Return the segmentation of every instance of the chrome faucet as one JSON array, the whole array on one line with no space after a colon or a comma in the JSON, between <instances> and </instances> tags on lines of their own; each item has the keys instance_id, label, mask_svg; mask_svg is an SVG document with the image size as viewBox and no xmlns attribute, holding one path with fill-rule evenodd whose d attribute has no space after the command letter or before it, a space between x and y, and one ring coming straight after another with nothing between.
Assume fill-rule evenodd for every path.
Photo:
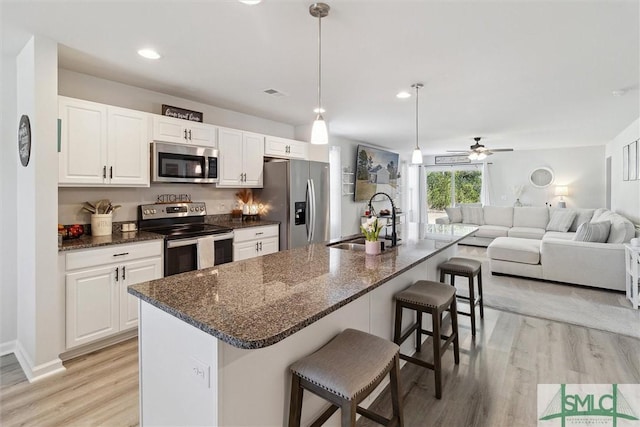
<instances>
[{"instance_id":1,"label":"chrome faucet","mask_svg":"<svg viewBox=\"0 0 640 427\"><path fill-rule=\"evenodd\" d=\"M378 195L382 195L386 196L389 200L391 204L392 210L391 209L392 215L392 240L391 247L397 246L396 220L396 210L395 205L391 196L386 193L382 192L378 192L373 194L368 203L370 213L373 212L372 203L373 199Z\"/></svg>"}]
</instances>

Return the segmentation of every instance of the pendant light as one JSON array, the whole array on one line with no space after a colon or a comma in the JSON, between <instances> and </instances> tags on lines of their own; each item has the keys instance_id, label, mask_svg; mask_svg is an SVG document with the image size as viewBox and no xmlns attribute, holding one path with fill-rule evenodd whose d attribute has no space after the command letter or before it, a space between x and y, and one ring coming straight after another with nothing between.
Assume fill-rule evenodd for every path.
<instances>
[{"instance_id":1,"label":"pendant light","mask_svg":"<svg viewBox=\"0 0 640 427\"><path fill-rule=\"evenodd\" d=\"M423 84L419 83L415 83L410 87L415 88L416 92L416 146L413 152L412 157L411 163L415 165L423 165L423 158L422 153L418 144L419 119L418 110L418 97L419 89L423 87Z\"/></svg>"},{"instance_id":2,"label":"pendant light","mask_svg":"<svg viewBox=\"0 0 640 427\"><path fill-rule=\"evenodd\" d=\"M318 98L317 115L313 123L311 134L311 144L324 145L328 144L328 135L327 126L321 112L323 111L321 103L321 20L328 15L330 8L326 3L314 3L309 7L309 11L312 16L318 18Z\"/></svg>"}]
</instances>

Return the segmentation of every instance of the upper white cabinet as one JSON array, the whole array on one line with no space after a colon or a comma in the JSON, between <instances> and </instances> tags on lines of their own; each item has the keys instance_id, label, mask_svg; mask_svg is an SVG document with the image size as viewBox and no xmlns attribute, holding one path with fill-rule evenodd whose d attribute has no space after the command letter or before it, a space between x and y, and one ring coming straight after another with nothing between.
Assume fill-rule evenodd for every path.
<instances>
[{"instance_id":1,"label":"upper white cabinet","mask_svg":"<svg viewBox=\"0 0 640 427\"><path fill-rule=\"evenodd\" d=\"M157 141L213 147L217 147L217 128L216 126L158 115L153 115L153 140Z\"/></svg>"},{"instance_id":2,"label":"upper white cabinet","mask_svg":"<svg viewBox=\"0 0 640 427\"><path fill-rule=\"evenodd\" d=\"M59 154L59 186L149 186L149 118L147 113L64 97L59 97L59 117L61 121L61 150Z\"/></svg>"},{"instance_id":3,"label":"upper white cabinet","mask_svg":"<svg viewBox=\"0 0 640 427\"><path fill-rule=\"evenodd\" d=\"M219 178L218 187L229 187L236 188L240 187L259 188L263 187L263 168L264 146L264 136L262 135L225 128L219 128L218 135L219 155L218 159L219 173Z\"/></svg>"},{"instance_id":4,"label":"upper white cabinet","mask_svg":"<svg viewBox=\"0 0 640 427\"><path fill-rule=\"evenodd\" d=\"M308 159L308 143L305 142L270 136L265 136L265 150L264 155L270 157L283 158L304 159L304 160Z\"/></svg>"}]
</instances>

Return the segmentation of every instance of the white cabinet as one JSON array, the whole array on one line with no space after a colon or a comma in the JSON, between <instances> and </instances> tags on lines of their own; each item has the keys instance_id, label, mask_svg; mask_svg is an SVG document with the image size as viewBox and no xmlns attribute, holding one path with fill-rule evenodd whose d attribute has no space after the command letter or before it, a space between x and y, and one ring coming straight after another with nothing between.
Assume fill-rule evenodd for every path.
<instances>
[{"instance_id":1,"label":"white cabinet","mask_svg":"<svg viewBox=\"0 0 640 427\"><path fill-rule=\"evenodd\" d=\"M270 225L268 226L262 226L239 229L234 230L233 256L233 260L238 261L277 252L279 251L279 225Z\"/></svg>"},{"instance_id":2,"label":"white cabinet","mask_svg":"<svg viewBox=\"0 0 640 427\"><path fill-rule=\"evenodd\" d=\"M164 116L158 115L153 115L153 140L157 141L177 143L202 146L213 147L217 147L217 127L212 125Z\"/></svg>"},{"instance_id":3,"label":"white cabinet","mask_svg":"<svg viewBox=\"0 0 640 427\"><path fill-rule=\"evenodd\" d=\"M130 285L163 277L162 264L162 240L149 242L137 243L74 251L67 253L65 259L66 315L66 345L67 349L92 342L136 327L138 322L138 300L129 294L126 289Z\"/></svg>"},{"instance_id":4,"label":"white cabinet","mask_svg":"<svg viewBox=\"0 0 640 427\"><path fill-rule=\"evenodd\" d=\"M269 157L301 159L308 159L308 143L305 142L270 136L265 136L265 150L264 155Z\"/></svg>"},{"instance_id":5,"label":"white cabinet","mask_svg":"<svg viewBox=\"0 0 640 427\"><path fill-rule=\"evenodd\" d=\"M59 117L61 121L59 164L59 177L58 181L60 186L149 186L149 118L147 113L81 100L63 97L59 97Z\"/></svg>"},{"instance_id":6,"label":"white cabinet","mask_svg":"<svg viewBox=\"0 0 640 427\"><path fill-rule=\"evenodd\" d=\"M236 188L240 187L257 188L261 188L263 184L264 136L262 135L231 129L224 128L220 128L218 133L219 155L218 159L219 171L219 178L218 187L229 187Z\"/></svg>"}]
</instances>

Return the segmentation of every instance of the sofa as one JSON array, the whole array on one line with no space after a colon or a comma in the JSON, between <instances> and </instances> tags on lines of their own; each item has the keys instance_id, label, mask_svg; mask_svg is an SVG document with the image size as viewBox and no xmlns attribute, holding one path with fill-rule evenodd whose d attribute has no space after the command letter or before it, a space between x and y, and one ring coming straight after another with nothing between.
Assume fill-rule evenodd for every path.
<instances>
[{"instance_id":1,"label":"sofa","mask_svg":"<svg viewBox=\"0 0 640 427\"><path fill-rule=\"evenodd\" d=\"M567 209L539 207L461 206L456 208L447 208L447 217L437 219L436 223L457 223L478 226L478 230L471 236L464 239L461 244L486 246L492 274L503 274L603 288L621 291L625 290L625 263L624 244L636 235L633 223L622 216L606 209ZM602 243L574 240L581 224L584 231L589 224L605 222L611 225Z\"/></svg>"}]
</instances>

